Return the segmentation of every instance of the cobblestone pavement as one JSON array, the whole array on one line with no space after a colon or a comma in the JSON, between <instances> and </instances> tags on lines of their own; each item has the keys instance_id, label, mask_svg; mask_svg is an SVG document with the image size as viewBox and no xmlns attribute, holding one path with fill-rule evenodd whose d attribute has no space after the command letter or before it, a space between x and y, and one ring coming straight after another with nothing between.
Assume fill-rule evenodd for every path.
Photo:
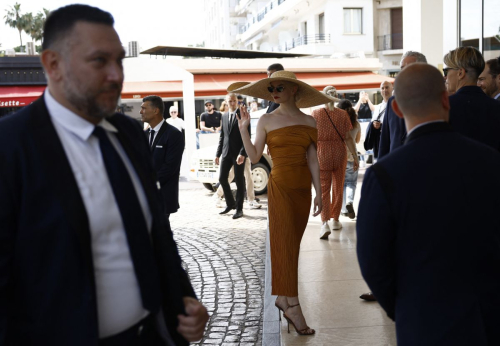
<instances>
[{"instance_id":1,"label":"cobblestone pavement","mask_svg":"<svg viewBox=\"0 0 500 346\"><path fill-rule=\"evenodd\" d=\"M198 183L181 183L180 200L181 209L170 217L171 224L185 268L189 275L197 295L209 311L210 317L203 339L193 345L221 345L225 346L262 345L262 337L265 257L265 236L267 225L267 196L260 196L262 209L252 210L244 207L244 217L237 220L232 219L232 213L225 215L217 214L224 209L215 207L212 194Z\"/></svg>"}]
</instances>

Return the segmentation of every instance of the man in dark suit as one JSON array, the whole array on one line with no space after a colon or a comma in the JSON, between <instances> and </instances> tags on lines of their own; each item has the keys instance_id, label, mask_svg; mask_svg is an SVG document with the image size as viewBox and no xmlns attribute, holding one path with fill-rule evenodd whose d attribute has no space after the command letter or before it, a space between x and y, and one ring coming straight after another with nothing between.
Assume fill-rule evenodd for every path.
<instances>
[{"instance_id":1,"label":"man in dark suit","mask_svg":"<svg viewBox=\"0 0 500 346\"><path fill-rule=\"evenodd\" d=\"M222 128L215 160L216 164L220 166L219 182L223 189L227 207L219 214L226 214L236 208L236 212L233 216L233 220L243 216L243 204L245 188L244 167L244 163L247 156L238 126L238 118L239 114L238 103L236 94L231 93L226 96L226 101L229 106L229 111L223 114L222 119ZM229 172L234 165L234 178L237 188L236 201L234 200L228 180Z\"/></svg>"},{"instance_id":2,"label":"man in dark suit","mask_svg":"<svg viewBox=\"0 0 500 346\"><path fill-rule=\"evenodd\" d=\"M272 74L277 71L283 71L284 69L285 68L281 65L283 64L276 63L271 65L267 68L267 72L268 78L271 77ZM272 112L280 106L278 103L273 103L275 102L270 101L267 108L266 113L270 113Z\"/></svg>"},{"instance_id":3,"label":"man in dark suit","mask_svg":"<svg viewBox=\"0 0 500 346\"><path fill-rule=\"evenodd\" d=\"M141 107L140 113L143 121L149 124L150 128L145 131L153 156L153 166L160 184L165 208L165 213L168 219L170 214L177 212L179 205L179 183L180 169L184 147L184 137L179 130L165 121L163 117L164 109L162 98L152 95L144 98Z\"/></svg>"},{"instance_id":4,"label":"man in dark suit","mask_svg":"<svg viewBox=\"0 0 500 346\"><path fill-rule=\"evenodd\" d=\"M0 173L0 345L98 346L103 345L183 345L201 338L208 316L206 310L197 300L181 262L171 231L161 208L161 200L150 158L150 151L142 130L136 121L121 114L114 114L123 83L122 61L125 54L113 25L113 16L99 9L84 5L71 5L51 12L45 23L41 59L48 81L48 88L42 97L19 112L0 120L0 157L4 168Z\"/></svg>"},{"instance_id":5,"label":"man in dark suit","mask_svg":"<svg viewBox=\"0 0 500 346\"><path fill-rule=\"evenodd\" d=\"M449 99L439 71L430 65L419 63L407 67L396 78L393 108L397 115L404 118L408 132L405 145L379 161L367 171L364 178L357 223L357 253L362 274L378 301L391 319L395 320L398 345L438 345L443 346L500 345L500 294L500 220L494 216L500 208L500 181L493 178L488 180L488 189L477 189L477 182L485 179L485 171L477 168L488 164L488 171L497 172L500 168L500 154L489 147L454 132L448 123ZM481 218L467 218L478 204Z\"/></svg>"},{"instance_id":6,"label":"man in dark suit","mask_svg":"<svg viewBox=\"0 0 500 346\"><path fill-rule=\"evenodd\" d=\"M384 124L382 128L380 139L378 157L379 159L403 145L406 135L406 128L403 119L399 118L394 112L392 108L393 96L391 96L388 101L384 117ZM408 65L416 62L427 63L426 57L421 53L413 51L407 51L403 56L400 63L401 71Z\"/></svg>"},{"instance_id":7,"label":"man in dark suit","mask_svg":"<svg viewBox=\"0 0 500 346\"><path fill-rule=\"evenodd\" d=\"M472 47L459 47L445 55L444 62L447 67L443 69L445 75L447 88L450 95L450 123L454 130L468 137L488 145L500 151L500 102L488 96L477 85L478 77L484 71L485 63L482 54L476 49Z\"/></svg>"}]
</instances>

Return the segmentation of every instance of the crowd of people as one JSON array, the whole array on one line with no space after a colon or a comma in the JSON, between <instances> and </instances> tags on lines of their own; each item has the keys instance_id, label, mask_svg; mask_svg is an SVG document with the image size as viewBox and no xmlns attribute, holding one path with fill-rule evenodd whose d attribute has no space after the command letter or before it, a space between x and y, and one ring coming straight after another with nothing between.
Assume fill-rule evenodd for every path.
<instances>
[{"instance_id":1,"label":"crowd of people","mask_svg":"<svg viewBox=\"0 0 500 346\"><path fill-rule=\"evenodd\" d=\"M500 345L500 294L500 221L493 217L500 206L500 181L487 175L500 169L500 58L485 61L478 49L461 46L444 55L444 76L418 52L405 52L395 84L385 80L380 87L383 102L375 106L365 92L354 106L349 100L340 100L334 85L318 91L276 63L268 67L267 77L252 83L240 82L231 85L218 113L212 100L204 101L207 112L201 115L200 133L221 133L214 160L220 167L218 202L223 195L226 206L221 215L234 211L233 219L242 218L245 190L251 208L261 208L253 193L250 165L259 161L266 147L274 162L268 185L268 207L273 295L277 295L275 306L300 335L314 335L301 310L298 288L299 247L312 209L313 216L321 215L320 239L326 240L333 230L341 230L340 215L356 219L354 200L360 157L355 145L361 141L361 122L368 122L365 138L374 149L374 164L366 170L357 217L357 251L361 272L372 292L361 295L363 299L377 301L395 322L399 345ZM164 120L164 102L153 94L142 99L141 120L150 126L145 132L135 120L115 112L124 79L122 61L125 55L109 13L86 5L70 5L51 12L45 24L41 59L49 84L41 99L0 121L0 156L6 168L0 171L0 345L98 345L103 346L186 345L201 338L208 319L207 309L199 302L182 264L169 224L169 216L179 208L179 171L184 147L183 122L176 107L169 107L170 119ZM250 113L258 109L256 101L247 108L240 95L269 101L267 112L259 118L252 141ZM234 179L238 190L234 199L229 183ZM300 109L319 106L309 116Z\"/></svg>"}]
</instances>

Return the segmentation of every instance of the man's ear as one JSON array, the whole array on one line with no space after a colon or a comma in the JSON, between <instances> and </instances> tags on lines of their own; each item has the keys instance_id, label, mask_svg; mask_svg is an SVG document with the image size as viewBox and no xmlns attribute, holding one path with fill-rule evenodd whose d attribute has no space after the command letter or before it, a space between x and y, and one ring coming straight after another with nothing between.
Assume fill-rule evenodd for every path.
<instances>
[{"instance_id":1,"label":"man's ear","mask_svg":"<svg viewBox=\"0 0 500 346\"><path fill-rule=\"evenodd\" d=\"M392 104L392 108L396 114L399 118L403 119L403 114L397 103L396 99L393 99Z\"/></svg>"},{"instance_id":2,"label":"man's ear","mask_svg":"<svg viewBox=\"0 0 500 346\"><path fill-rule=\"evenodd\" d=\"M443 91L441 97L441 103L444 109L448 112L450 109L450 105L448 92L447 91Z\"/></svg>"},{"instance_id":3,"label":"man's ear","mask_svg":"<svg viewBox=\"0 0 500 346\"><path fill-rule=\"evenodd\" d=\"M41 61L46 73L50 79L57 82L61 79L63 75L62 68L61 59L62 59L61 55L57 52L53 50L47 49L42 52L41 57Z\"/></svg>"}]
</instances>

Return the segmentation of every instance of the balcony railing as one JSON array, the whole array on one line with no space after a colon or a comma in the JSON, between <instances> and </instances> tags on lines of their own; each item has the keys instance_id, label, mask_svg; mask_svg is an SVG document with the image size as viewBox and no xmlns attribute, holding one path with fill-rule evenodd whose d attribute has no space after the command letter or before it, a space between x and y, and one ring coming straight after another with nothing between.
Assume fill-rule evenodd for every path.
<instances>
[{"instance_id":1,"label":"balcony railing","mask_svg":"<svg viewBox=\"0 0 500 346\"><path fill-rule=\"evenodd\" d=\"M286 1L287 0L272 0L260 11L257 14L257 15L248 20L248 23L240 27L239 32L241 34L245 33L250 27L250 26L263 20L268 13L272 10L280 5Z\"/></svg>"},{"instance_id":2,"label":"balcony railing","mask_svg":"<svg viewBox=\"0 0 500 346\"><path fill-rule=\"evenodd\" d=\"M378 36L378 51L387 50L403 49L403 36L402 32L397 34L391 34L380 36Z\"/></svg>"},{"instance_id":3,"label":"balcony railing","mask_svg":"<svg viewBox=\"0 0 500 346\"><path fill-rule=\"evenodd\" d=\"M273 51L280 51L285 52L299 46L317 44L325 44L331 43L331 38L330 34L318 34L314 35L308 35L296 38L286 42L284 44L274 47L273 46Z\"/></svg>"}]
</instances>

